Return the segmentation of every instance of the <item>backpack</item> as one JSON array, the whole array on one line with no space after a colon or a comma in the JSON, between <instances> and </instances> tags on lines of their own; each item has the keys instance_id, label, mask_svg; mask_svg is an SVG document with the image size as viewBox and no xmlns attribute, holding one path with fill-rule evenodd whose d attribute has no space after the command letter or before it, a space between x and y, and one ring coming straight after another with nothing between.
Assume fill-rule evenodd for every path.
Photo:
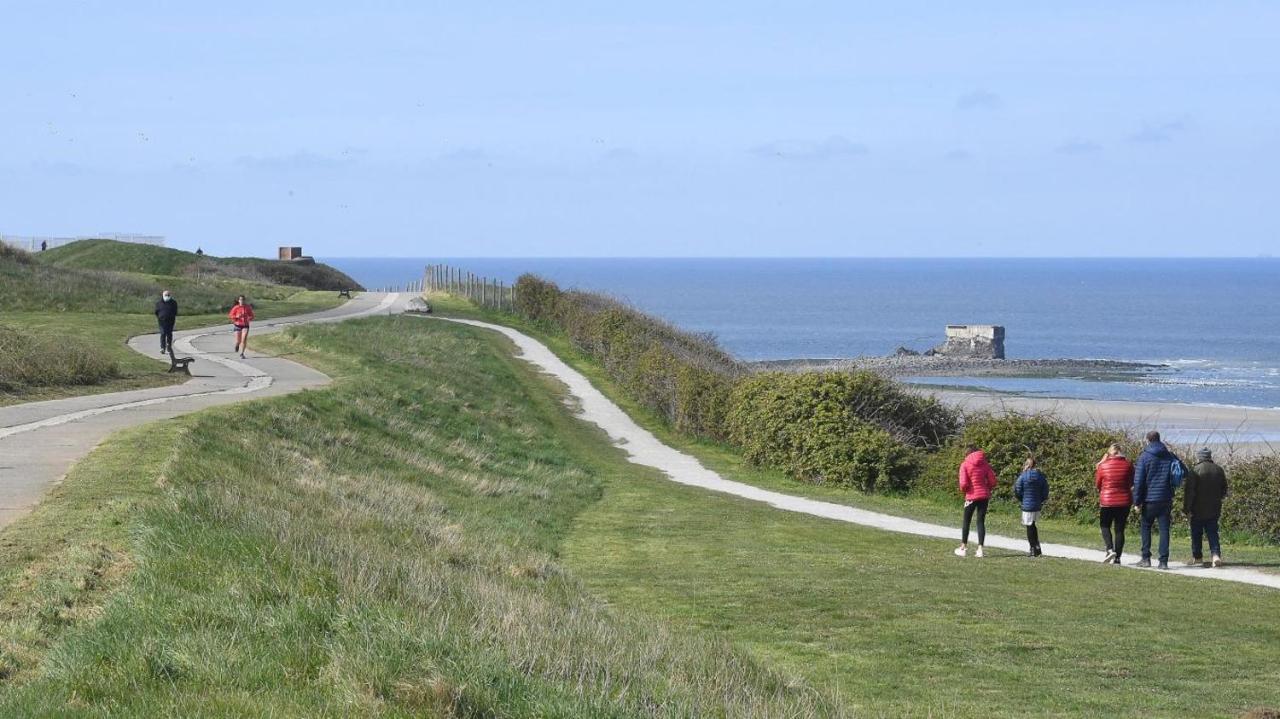
<instances>
[{"instance_id":1,"label":"backpack","mask_svg":"<svg viewBox=\"0 0 1280 719\"><path fill-rule=\"evenodd\" d=\"M1170 471L1170 477L1171 485L1174 490L1178 489L1182 484L1187 471L1186 467L1182 461L1176 457L1171 460Z\"/></svg>"}]
</instances>

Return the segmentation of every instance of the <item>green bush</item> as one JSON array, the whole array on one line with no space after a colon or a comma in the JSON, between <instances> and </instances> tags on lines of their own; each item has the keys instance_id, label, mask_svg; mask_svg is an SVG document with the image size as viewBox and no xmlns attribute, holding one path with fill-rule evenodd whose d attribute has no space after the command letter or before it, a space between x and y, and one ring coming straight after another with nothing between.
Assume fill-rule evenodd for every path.
<instances>
[{"instance_id":1,"label":"green bush","mask_svg":"<svg viewBox=\"0 0 1280 719\"><path fill-rule=\"evenodd\" d=\"M731 396L727 418L729 439L742 448L746 459L754 464L781 469L802 480L857 488L866 491L905 490L918 470L919 452L868 418L865 378L848 372L798 373L759 373L737 384Z\"/></svg>"},{"instance_id":2,"label":"green bush","mask_svg":"<svg viewBox=\"0 0 1280 719\"><path fill-rule=\"evenodd\" d=\"M526 273L516 281L516 311L520 315L555 331L562 332L578 350L598 361L610 377L632 398L681 432L717 439L725 439L724 415L728 397L736 378L744 372L739 363L717 346L713 338L684 331L599 294L574 291L564 292L556 284Z\"/></svg>"},{"instance_id":3,"label":"green bush","mask_svg":"<svg viewBox=\"0 0 1280 719\"><path fill-rule=\"evenodd\" d=\"M1130 459L1136 459L1137 443L1119 433L1064 422L1049 416L1008 414L999 416L981 415L967 418L962 431L937 452L928 457L916 485L916 492L958 497L957 472L967 445L973 444L984 450L999 479L994 497L997 501L1012 500L1012 487L1029 452L1035 454L1040 469L1047 475L1050 485L1050 500L1044 507L1045 516L1074 516L1082 520L1095 520L1097 507L1095 477L1096 464L1112 442L1120 442Z\"/></svg>"},{"instance_id":4,"label":"green bush","mask_svg":"<svg viewBox=\"0 0 1280 719\"><path fill-rule=\"evenodd\" d=\"M1224 503L1222 517L1223 530L1251 534L1269 542L1280 542L1280 456L1268 455L1231 463L1227 468L1229 493Z\"/></svg>"},{"instance_id":5,"label":"green bush","mask_svg":"<svg viewBox=\"0 0 1280 719\"><path fill-rule=\"evenodd\" d=\"M96 384L119 376L119 366L103 354L100 349L76 337L55 336L23 331L0 324L0 392L14 392L29 387L40 387Z\"/></svg>"}]
</instances>

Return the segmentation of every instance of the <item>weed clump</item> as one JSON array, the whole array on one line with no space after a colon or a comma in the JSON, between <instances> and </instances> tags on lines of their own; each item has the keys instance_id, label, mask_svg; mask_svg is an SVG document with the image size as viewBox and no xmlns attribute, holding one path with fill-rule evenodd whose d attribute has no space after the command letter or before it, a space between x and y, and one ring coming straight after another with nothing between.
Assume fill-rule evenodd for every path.
<instances>
[{"instance_id":1,"label":"weed clump","mask_svg":"<svg viewBox=\"0 0 1280 719\"><path fill-rule=\"evenodd\" d=\"M55 336L16 329L0 324L0 392L17 392L30 387L92 385L121 376L118 365L92 344L72 336Z\"/></svg>"}]
</instances>

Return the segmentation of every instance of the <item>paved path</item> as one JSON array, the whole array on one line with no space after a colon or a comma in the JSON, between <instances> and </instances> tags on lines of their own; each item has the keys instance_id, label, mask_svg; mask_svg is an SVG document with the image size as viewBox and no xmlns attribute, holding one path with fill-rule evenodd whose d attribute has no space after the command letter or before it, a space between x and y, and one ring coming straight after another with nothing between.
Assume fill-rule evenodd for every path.
<instances>
[{"instance_id":1,"label":"paved path","mask_svg":"<svg viewBox=\"0 0 1280 719\"><path fill-rule=\"evenodd\" d=\"M567 385L571 394L580 404L582 417L600 427L626 452L633 463L656 468L666 474L672 481L765 503L777 508L884 530L948 540L940 545L938 551L949 557L958 540L958 528L928 523L828 502L789 495L726 479L702 466L697 459L663 444L651 433L637 424L620 408L600 392L581 374L563 362L542 343L509 327L471 320L447 319L452 321L497 331L511 339L519 349L521 358L555 377ZM1280 576L1241 567L1204 569L1172 565L1167 574L1237 582L1280 589ZM1099 564L1098 571L1118 571L1113 567L1100 566L1102 554L1099 550L1059 544L1045 544L1041 546L1046 556L1087 561ZM985 546L1026 552L1026 540L989 534ZM1141 569L1125 564L1123 568L1138 571L1159 571ZM961 561L985 561L970 557Z\"/></svg>"},{"instance_id":2,"label":"paved path","mask_svg":"<svg viewBox=\"0 0 1280 719\"><path fill-rule=\"evenodd\" d=\"M231 352L233 341L229 325L175 333L174 344L178 354L195 357L192 380L180 385L21 404L0 408L0 528L30 510L51 486L63 477L71 465L117 429L189 413L206 407L289 393L329 383L328 376L295 362L253 352L253 338L294 324L339 321L373 314L403 311L409 295L363 293L337 309L253 323L247 359L242 360ZM128 344L137 351L167 362L160 354L156 334L133 337Z\"/></svg>"}]
</instances>

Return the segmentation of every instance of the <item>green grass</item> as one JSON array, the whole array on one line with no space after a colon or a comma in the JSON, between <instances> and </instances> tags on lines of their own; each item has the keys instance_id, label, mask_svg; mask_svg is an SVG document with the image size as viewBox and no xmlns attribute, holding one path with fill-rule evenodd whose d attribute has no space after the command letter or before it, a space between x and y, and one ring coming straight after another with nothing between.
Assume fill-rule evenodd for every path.
<instances>
[{"instance_id":1,"label":"green grass","mask_svg":"<svg viewBox=\"0 0 1280 719\"><path fill-rule=\"evenodd\" d=\"M1275 643L1280 637L1280 603L1274 590L1137 572L1067 560L1029 561L1016 552L992 551L985 561L955 559L949 542L892 534L794 514L653 479L608 487L606 498L582 515L564 550L569 568L620 611L642 611L658 622L684 624L692 631L715 631L770 662L839 695L854 712L876 716L985 716L1070 715L1231 716L1255 706L1276 704L1274 688L1280 681ZM918 498L868 496L800 483L746 466L727 447L679 440L626 402L631 415L731 478L777 490L954 523L956 509ZM557 352L605 388L602 373L556 337L544 337ZM450 298L435 297L437 313L480 314ZM1013 530L1011 509L992 525ZM1065 522L1052 524L1075 528L1082 539L1092 529Z\"/></svg>"},{"instance_id":2,"label":"green grass","mask_svg":"<svg viewBox=\"0 0 1280 719\"><path fill-rule=\"evenodd\" d=\"M167 364L159 361L158 348L154 358L138 354L125 344L129 337L139 334L157 332L154 315L84 312L18 312L5 312L3 322L9 327L55 336L72 336L98 349L107 360L115 362L120 371L117 378L94 385L77 384L60 386L22 388L12 391L0 391L0 406L24 402L159 386L187 380L185 376L167 373ZM257 317L263 319L320 311L337 306L343 302L334 293L299 291L294 288L282 288L277 297L257 301L255 309ZM225 324L225 314L181 315L176 329L187 329ZM174 289L175 295L182 301L180 290Z\"/></svg>"},{"instance_id":3,"label":"green grass","mask_svg":"<svg viewBox=\"0 0 1280 719\"><path fill-rule=\"evenodd\" d=\"M581 518L565 549L568 567L620 611L643 611L657 622L684 624L692 631L714 631L771 663L838 694L857 716L1233 716L1251 707L1277 704L1280 600L1274 590L1127 571L1066 560L1029 560L1015 553L992 551L986 560L958 560L950 554L951 543L892 534L806 517L654 479L609 487L608 495Z\"/></svg>"},{"instance_id":4,"label":"green grass","mask_svg":"<svg viewBox=\"0 0 1280 719\"><path fill-rule=\"evenodd\" d=\"M693 633L614 611L588 594L559 561L560 548L583 510L600 501L607 487L654 480L649 472L626 463L601 433L570 417L550 381L511 358L511 346L493 333L408 318L381 318L297 329L269 342L337 378L333 388L209 411L114 438L77 466L48 504L0 535L0 545L28 547L0 555L0 576L12 577L0 629L7 678L0 684L0 716L458 716L549 717L696 716L842 716L833 696L786 673L772 670L709 633ZM77 580L104 565L118 568L104 588ZM89 557L68 565L55 554L61 547L84 547ZM40 592L46 601L23 602L26 586L65 586ZM123 498L114 497L107 484L114 475Z\"/></svg>"},{"instance_id":5,"label":"green grass","mask_svg":"<svg viewBox=\"0 0 1280 719\"><path fill-rule=\"evenodd\" d=\"M957 490L955 498L910 494L866 494L853 489L800 482L779 471L753 466L744 460L738 450L730 445L692 437L675 431L655 414L629 398L608 376L600 365L572 346L566 338L515 316L480 309L464 300L444 295L432 295L431 301L437 314L481 319L515 327L547 344L560 358L582 374L641 425L667 444L695 456L707 467L730 479L777 491L955 527L957 544L962 503ZM1223 551L1229 563L1246 566L1269 573L1280 573L1280 547L1258 541L1252 536L1224 534ZM1041 519L1039 524L1042 542L1097 547L1101 561L1102 542L1096 523L1083 524L1070 518ZM987 519L988 532L1019 538L1026 535L1020 521L1020 508L1010 502L995 502ZM1190 542L1188 528L1178 523L1171 533L1171 561L1178 562L1190 558ZM1126 555L1131 562L1137 559L1140 545L1137 520L1134 514L1126 532Z\"/></svg>"},{"instance_id":6,"label":"green grass","mask_svg":"<svg viewBox=\"0 0 1280 719\"><path fill-rule=\"evenodd\" d=\"M118 272L175 277L218 277L245 280L259 284L284 284L314 290L363 289L355 280L328 265L285 262L262 258L242 257L221 258L169 248L107 240L80 240L32 256L41 263L56 267L92 270L109 270Z\"/></svg>"}]
</instances>

